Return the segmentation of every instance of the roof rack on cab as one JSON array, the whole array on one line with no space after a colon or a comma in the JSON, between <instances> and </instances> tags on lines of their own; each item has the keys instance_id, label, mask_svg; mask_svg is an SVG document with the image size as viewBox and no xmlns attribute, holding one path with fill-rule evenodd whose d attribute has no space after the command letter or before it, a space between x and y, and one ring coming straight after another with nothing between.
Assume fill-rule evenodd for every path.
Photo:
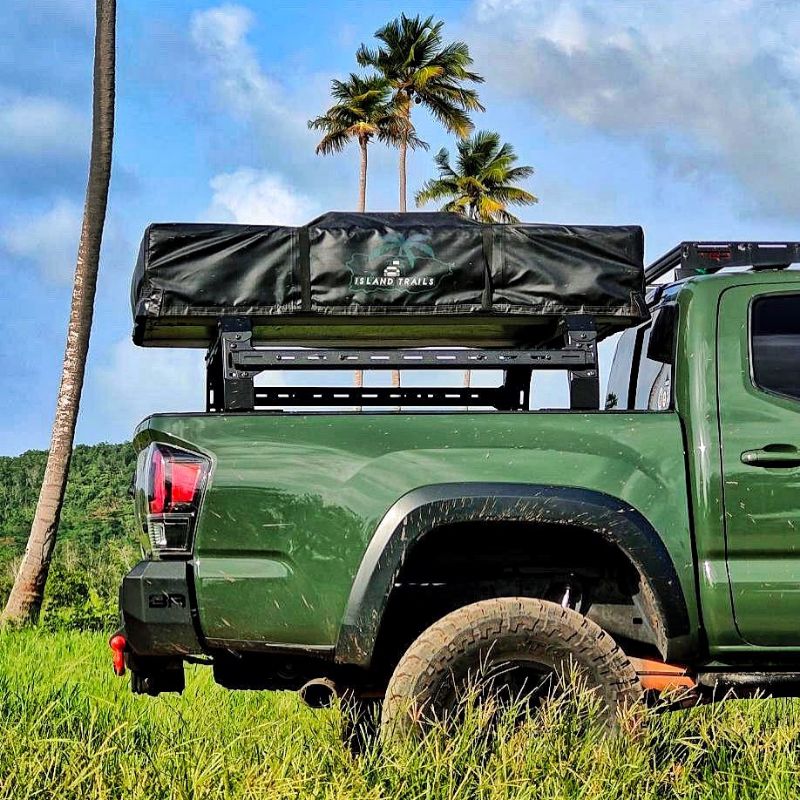
<instances>
[{"instance_id":1,"label":"roof rack on cab","mask_svg":"<svg viewBox=\"0 0 800 800\"><path fill-rule=\"evenodd\" d=\"M718 242L684 241L672 249L648 266L645 270L646 283L650 285L670 271L675 270L675 281L699 275L712 274L724 268L733 267L750 267L755 270L766 269L784 269L795 263L800 263L800 242Z\"/></svg>"}]
</instances>

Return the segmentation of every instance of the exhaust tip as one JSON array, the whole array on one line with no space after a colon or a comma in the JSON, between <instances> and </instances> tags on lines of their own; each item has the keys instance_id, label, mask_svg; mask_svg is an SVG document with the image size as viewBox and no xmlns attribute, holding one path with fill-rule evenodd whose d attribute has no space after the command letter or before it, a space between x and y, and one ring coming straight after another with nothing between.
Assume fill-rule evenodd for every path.
<instances>
[{"instance_id":1,"label":"exhaust tip","mask_svg":"<svg viewBox=\"0 0 800 800\"><path fill-rule=\"evenodd\" d=\"M318 678L309 681L299 689L300 698L310 707L315 709L328 708L332 706L339 693L335 683L328 678Z\"/></svg>"}]
</instances>

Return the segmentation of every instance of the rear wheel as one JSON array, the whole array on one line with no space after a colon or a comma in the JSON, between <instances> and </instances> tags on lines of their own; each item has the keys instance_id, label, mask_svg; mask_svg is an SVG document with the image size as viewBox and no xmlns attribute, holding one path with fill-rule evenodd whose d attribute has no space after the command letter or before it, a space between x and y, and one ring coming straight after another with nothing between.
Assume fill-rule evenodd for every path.
<instances>
[{"instance_id":1,"label":"rear wheel","mask_svg":"<svg viewBox=\"0 0 800 800\"><path fill-rule=\"evenodd\" d=\"M572 676L599 694L605 724L612 727L622 707L639 699L642 689L635 669L611 636L581 614L552 602L529 598L513 597L486 600L468 605L445 616L421 634L405 653L392 674L383 703L381 729L382 736L405 736L423 732L434 720L445 720L458 714L461 697L471 684L489 688L493 695L501 694L512 701L524 695L529 703L539 703ZM480 702L483 689L479 688L476 699Z\"/></svg>"}]
</instances>

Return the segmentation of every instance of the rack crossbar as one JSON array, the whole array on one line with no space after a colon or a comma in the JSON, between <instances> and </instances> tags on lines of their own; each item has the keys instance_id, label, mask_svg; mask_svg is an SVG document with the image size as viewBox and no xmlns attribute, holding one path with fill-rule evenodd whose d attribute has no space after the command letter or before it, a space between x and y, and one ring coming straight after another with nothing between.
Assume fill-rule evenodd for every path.
<instances>
[{"instance_id":1,"label":"rack crossbar","mask_svg":"<svg viewBox=\"0 0 800 800\"><path fill-rule=\"evenodd\" d=\"M593 348L579 343L562 349L542 350L506 350L492 349L470 350L436 349L316 349L298 350L258 348L244 351L231 350L231 366L234 370L299 369L445 369L449 368L498 369L522 366L534 366L538 369L563 369L571 367L591 366L595 364Z\"/></svg>"}]
</instances>

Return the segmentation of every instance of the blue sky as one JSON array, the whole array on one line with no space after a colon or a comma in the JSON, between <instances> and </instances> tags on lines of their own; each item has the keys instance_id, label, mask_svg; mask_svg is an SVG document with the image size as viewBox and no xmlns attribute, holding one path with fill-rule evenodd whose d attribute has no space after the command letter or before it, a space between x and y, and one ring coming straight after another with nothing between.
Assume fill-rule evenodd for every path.
<instances>
[{"instance_id":1,"label":"blue sky","mask_svg":"<svg viewBox=\"0 0 800 800\"><path fill-rule=\"evenodd\" d=\"M200 409L203 401L202 363L198 352L137 350L130 342L129 280L141 232L149 221L220 221L301 223L326 210L353 208L357 189L357 151L322 160L313 154L314 138L304 123L326 107L329 80L353 70L355 48L397 12L432 14L446 21L445 34L468 41L485 82L480 94L488 111L475 119L476 127L498 130L537 171L528 186L542 201L522 218L542 222L642 224L646 231L648 256L654 257L683 238L799 238L800 194L800 15L794 2L733 0L609 3L598 0L462 0L458 2L280 2L207 3L170 0L118 0L118 102L114 168L88 372L78 436L79 442L120 441L149 410ZM0 454L47 446L61 359L88 157L93 4L84 0L3 0L0 11L0 229ZM371 155L368 208L396 209L396 154L375 146ZM409 184L412 191L432 172L432 153L452 141L419 112L417 124L432 152L412 155Z\"/></svg>"}]
</instances>

